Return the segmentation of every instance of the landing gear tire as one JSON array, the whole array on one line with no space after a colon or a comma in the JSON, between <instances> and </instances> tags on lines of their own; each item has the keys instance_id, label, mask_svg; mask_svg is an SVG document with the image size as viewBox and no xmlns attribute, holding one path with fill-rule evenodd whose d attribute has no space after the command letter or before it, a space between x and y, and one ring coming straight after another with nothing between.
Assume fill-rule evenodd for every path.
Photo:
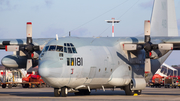
<instances>
[{"instance_id":1,"label":"landing gear tire","mask_svg":"<svg viewBox=\"0 0 180 101\"><path fill-rule=\"evenodd\" d=\"M134 91L130 89L133 87L133 82L131 80L131 83L124 87L125 94L128 95L134 95Z\"/></svg>"},{"instance_id":2,"label":"landing gear tire","mask_svg":"<svg viewBox=\"0 0 180 101\"><path fill-rule=\"evenodd\" d=\"M12 84L8 84L8 88L12 88Z\"/></svg>"},{"instance_id":3,"label":"landing gear tire","mask_svg":"<svg viewBox=\"0 0 180 101\"><path fill-rule=\"evenodd\" d=\"M138 93L136 94L141 95L142 91L143 90L135 90L134 93Z\"/></svg>"},{"instance_id":4,"label":"landing gear tire","mask_svg":"<svg viewBox=\"0 0 180 101\"><path fill-rule=\"evenodd\" d=\"M39 84L36 86L39 88L41 88L41 85Z\"/></svg>"},{"instance_id":5,"label":"landing gear tire","mask_svg":"<svg viewBox=\"0 0 180 101\"><path fill-rule=\"evenodd\" d=\"M54 96L56 97L60 97L60 93L61 94L59 90L59 88L54 88Z\"/></svg>"},{"instance_id":6,"label":"landing gear tire","mask_svg":"<svg viewBox=\"0 0 180 101\"><path fill-rule=\"evenodd\" d=\"M6 88L6 84L2 84L2 88Z\"/></svg>"},{"instance_id":7,"label":"landing gear tire","mask_svg":"<svg viewBox=\"0 0 180 101\"><path fill-rule=\"evenodd\" d=\"M36 86L37 85L33 84L32 83L31 88L35 88Z\"/></svg>"},{"instance_id":8,"label":"landing gear tire","mask_svg":"<svg viewBox=\"0 0 180 101\"><path fill-rule=\"evenodd\" d=\"M47 86L44 84L43 83L41 87L44 88Z\"/></svg>"},{"instance_id":9,"label":"landing gear tire","mask_svg":"<svg viewBox=\"0 0 180 101\"><path fill-rule=\"evenodd\" d=\"M61 95L62 97L66 97L68 93L68 91L67 87L62 87L61 90Z\"/></svg>"}]
</instances>

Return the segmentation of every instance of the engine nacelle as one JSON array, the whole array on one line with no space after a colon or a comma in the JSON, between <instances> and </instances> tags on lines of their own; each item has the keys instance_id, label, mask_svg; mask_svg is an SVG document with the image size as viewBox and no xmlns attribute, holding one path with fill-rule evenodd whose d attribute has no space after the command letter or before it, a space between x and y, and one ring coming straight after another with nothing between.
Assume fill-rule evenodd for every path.
<instances>
[{"instance_id":1,"label":"engine nacelle","mask_svg":"<svg viewBox=\"0 0 180 101\"><path fill-rule=\"evenodd\" d=\"M7 68L17 69L22 68L26 68L27 58L28 57L23 56L11 55L7 55L9 56L5 56L1 61L2 65L6 67ZM33 67L38 65L38 61L36 60L34 61L33 62Z\"/></svg>"}]
</instances>

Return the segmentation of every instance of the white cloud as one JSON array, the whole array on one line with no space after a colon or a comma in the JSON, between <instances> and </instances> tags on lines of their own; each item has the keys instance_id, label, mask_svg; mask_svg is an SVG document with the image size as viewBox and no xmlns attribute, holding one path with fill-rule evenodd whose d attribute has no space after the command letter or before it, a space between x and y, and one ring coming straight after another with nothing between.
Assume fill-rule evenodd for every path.
<instances>
[{"instance_id":1,"label":"white cloud","mask_svg":"<svg viewBox=\"0 0 180 101\"><path fill-rule=\"evenodd\" d=\"M79 29L71 31L71 36L75 36L80 37L89 36L90 35L90 31L89 33L88 29L84 28L79 28Z\"/></svg>"},{"instance_id":2,"label":"white cloud","mask_svg":"<svg viewBox=\"0 0 180 101\"><path fill-rule=\"evenodd\" d=\"M53 3L53 1L51 0L45 0L46 6L50 7Z\"/></svg>"},{"instance_id":3,"label":"white cloud","mask_svg":"<svg viewBox=\"0 0 180 101\"><path fill-rule=\"evenodd\" d=\"M13 4L9 1L11 0L0 0L0 11L9 11L17 8L18 5L17 4Z\"/></svg>"}]
</instances>

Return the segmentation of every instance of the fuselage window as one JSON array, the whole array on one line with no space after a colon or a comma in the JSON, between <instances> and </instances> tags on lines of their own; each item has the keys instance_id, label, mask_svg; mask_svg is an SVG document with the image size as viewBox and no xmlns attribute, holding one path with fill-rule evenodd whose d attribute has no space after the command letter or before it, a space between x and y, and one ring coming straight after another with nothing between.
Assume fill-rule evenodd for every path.
<instances>
[{"instance_id":1,"label":"fuselage window","mask_svg":"<svg viewBox=\"0 0 180 101\"><path fill-rule=\"evenodd\" d=\"M59 53L59 57L63 57L63 53Z\"/></svg>"},{"instance_id":2,"label":"fuselage window","mask_svg":"<svg viewBox=\"0 0 180 101\"><path fill-rule=\"evenodd\" d=\"M72 53L72 52L71 48L68 48L68 53Z\"/></svg>"},{"instance_id":3,"label":"fuselage window","mask_svg":"<svg viewBox=\"0 0 180 101\"><path fill-rule=\"evenodd\" d=\"M74 66L74 58L71 58L71 66Z\"/></svg>"},{"instance_id":4,"label":"fuselage window","mask_svg":"<svg viewBox=\"0 0 180 101\"><path fill-rule=\"evenodd\" d=\"M73 53L77 53L76 49L74 48L72 48Z\"/></svg>"},{"instance_id":5,"label":"fuselage window","mask_svg":"<svg viewBox=\"0 0 180 101\"><path fill-rule=\"evenodd\" d=\"M55 51L56 47L55 45L51 45L49 48L49 51Z\"/></svg>"},{"instance_id":6,"label":"fuselage window","mask_svg":"<svg viewBox=\"0 0 180 101\"><path fill-rule=\"evenodd\" d=\"M67 66L69 66L70 62L70 58L67 58Z\"/></svg>"},{"instance_id":7,"label":"fuselage window","mask_svg":"<svg viewBox=\"0 0 180 101\"><path fill-rule=\"evenodd\" d=\"M64 52L67 53L67 49L68 48L64 47Z\"/></svg>"},{"instance_id":8,"label":"fuselage window","mask_svg":"<svg viewBox=\"0 0 180 101\"><path fill-rule=\"evenodd\" d=\"M44 48L44 52L46 52L48 50L49 46L47 46Z\"/></svg>"},{"instance_id":9,"label":"fuselage window","mask_svg":"<svg viewBox=\"0 0 180 101\"><path fill-rule=\"evenodd\" d=\"M56 51L61 52L63 52L63 46L57 46Z\"/></svg>"}]
</instances>

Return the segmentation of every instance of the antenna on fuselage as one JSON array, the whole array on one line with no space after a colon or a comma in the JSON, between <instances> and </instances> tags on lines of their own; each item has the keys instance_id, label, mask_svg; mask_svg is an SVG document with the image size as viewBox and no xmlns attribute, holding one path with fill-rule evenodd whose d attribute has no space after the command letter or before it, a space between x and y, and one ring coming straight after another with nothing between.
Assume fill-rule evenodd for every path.
<instances>
[{"instance_id":1,"label":"antenna on fuselage","mask_svg":"<svg viewBox=\"0 0 180 101\"><path fill-rule=\"evenodd\" d=\"M56 34L56 40L58 40L58 34Z\"/></svg>"},{"instance_id":2,"label":"antenna on fuselage","mask_svg":"<svg viewBox=\"0 0 180 101\"><path fill-rule=\"evenodd\" d=\"M112 23L112 37L114 37L114 23L119 23L121 21L119 20L115 20L115 18L112 18L112 20L104 20L108 23Z\"/></svg>"},{"instance_id":3,"label":"antenna on fuselage","mask_svg":"<svg viewBox=\"0 0 180 101\"><path fill-rule=\"evenodd\" d=\"M71 36L70 30L69 32L69 36Z\"/></svg>"}]
</instances>

